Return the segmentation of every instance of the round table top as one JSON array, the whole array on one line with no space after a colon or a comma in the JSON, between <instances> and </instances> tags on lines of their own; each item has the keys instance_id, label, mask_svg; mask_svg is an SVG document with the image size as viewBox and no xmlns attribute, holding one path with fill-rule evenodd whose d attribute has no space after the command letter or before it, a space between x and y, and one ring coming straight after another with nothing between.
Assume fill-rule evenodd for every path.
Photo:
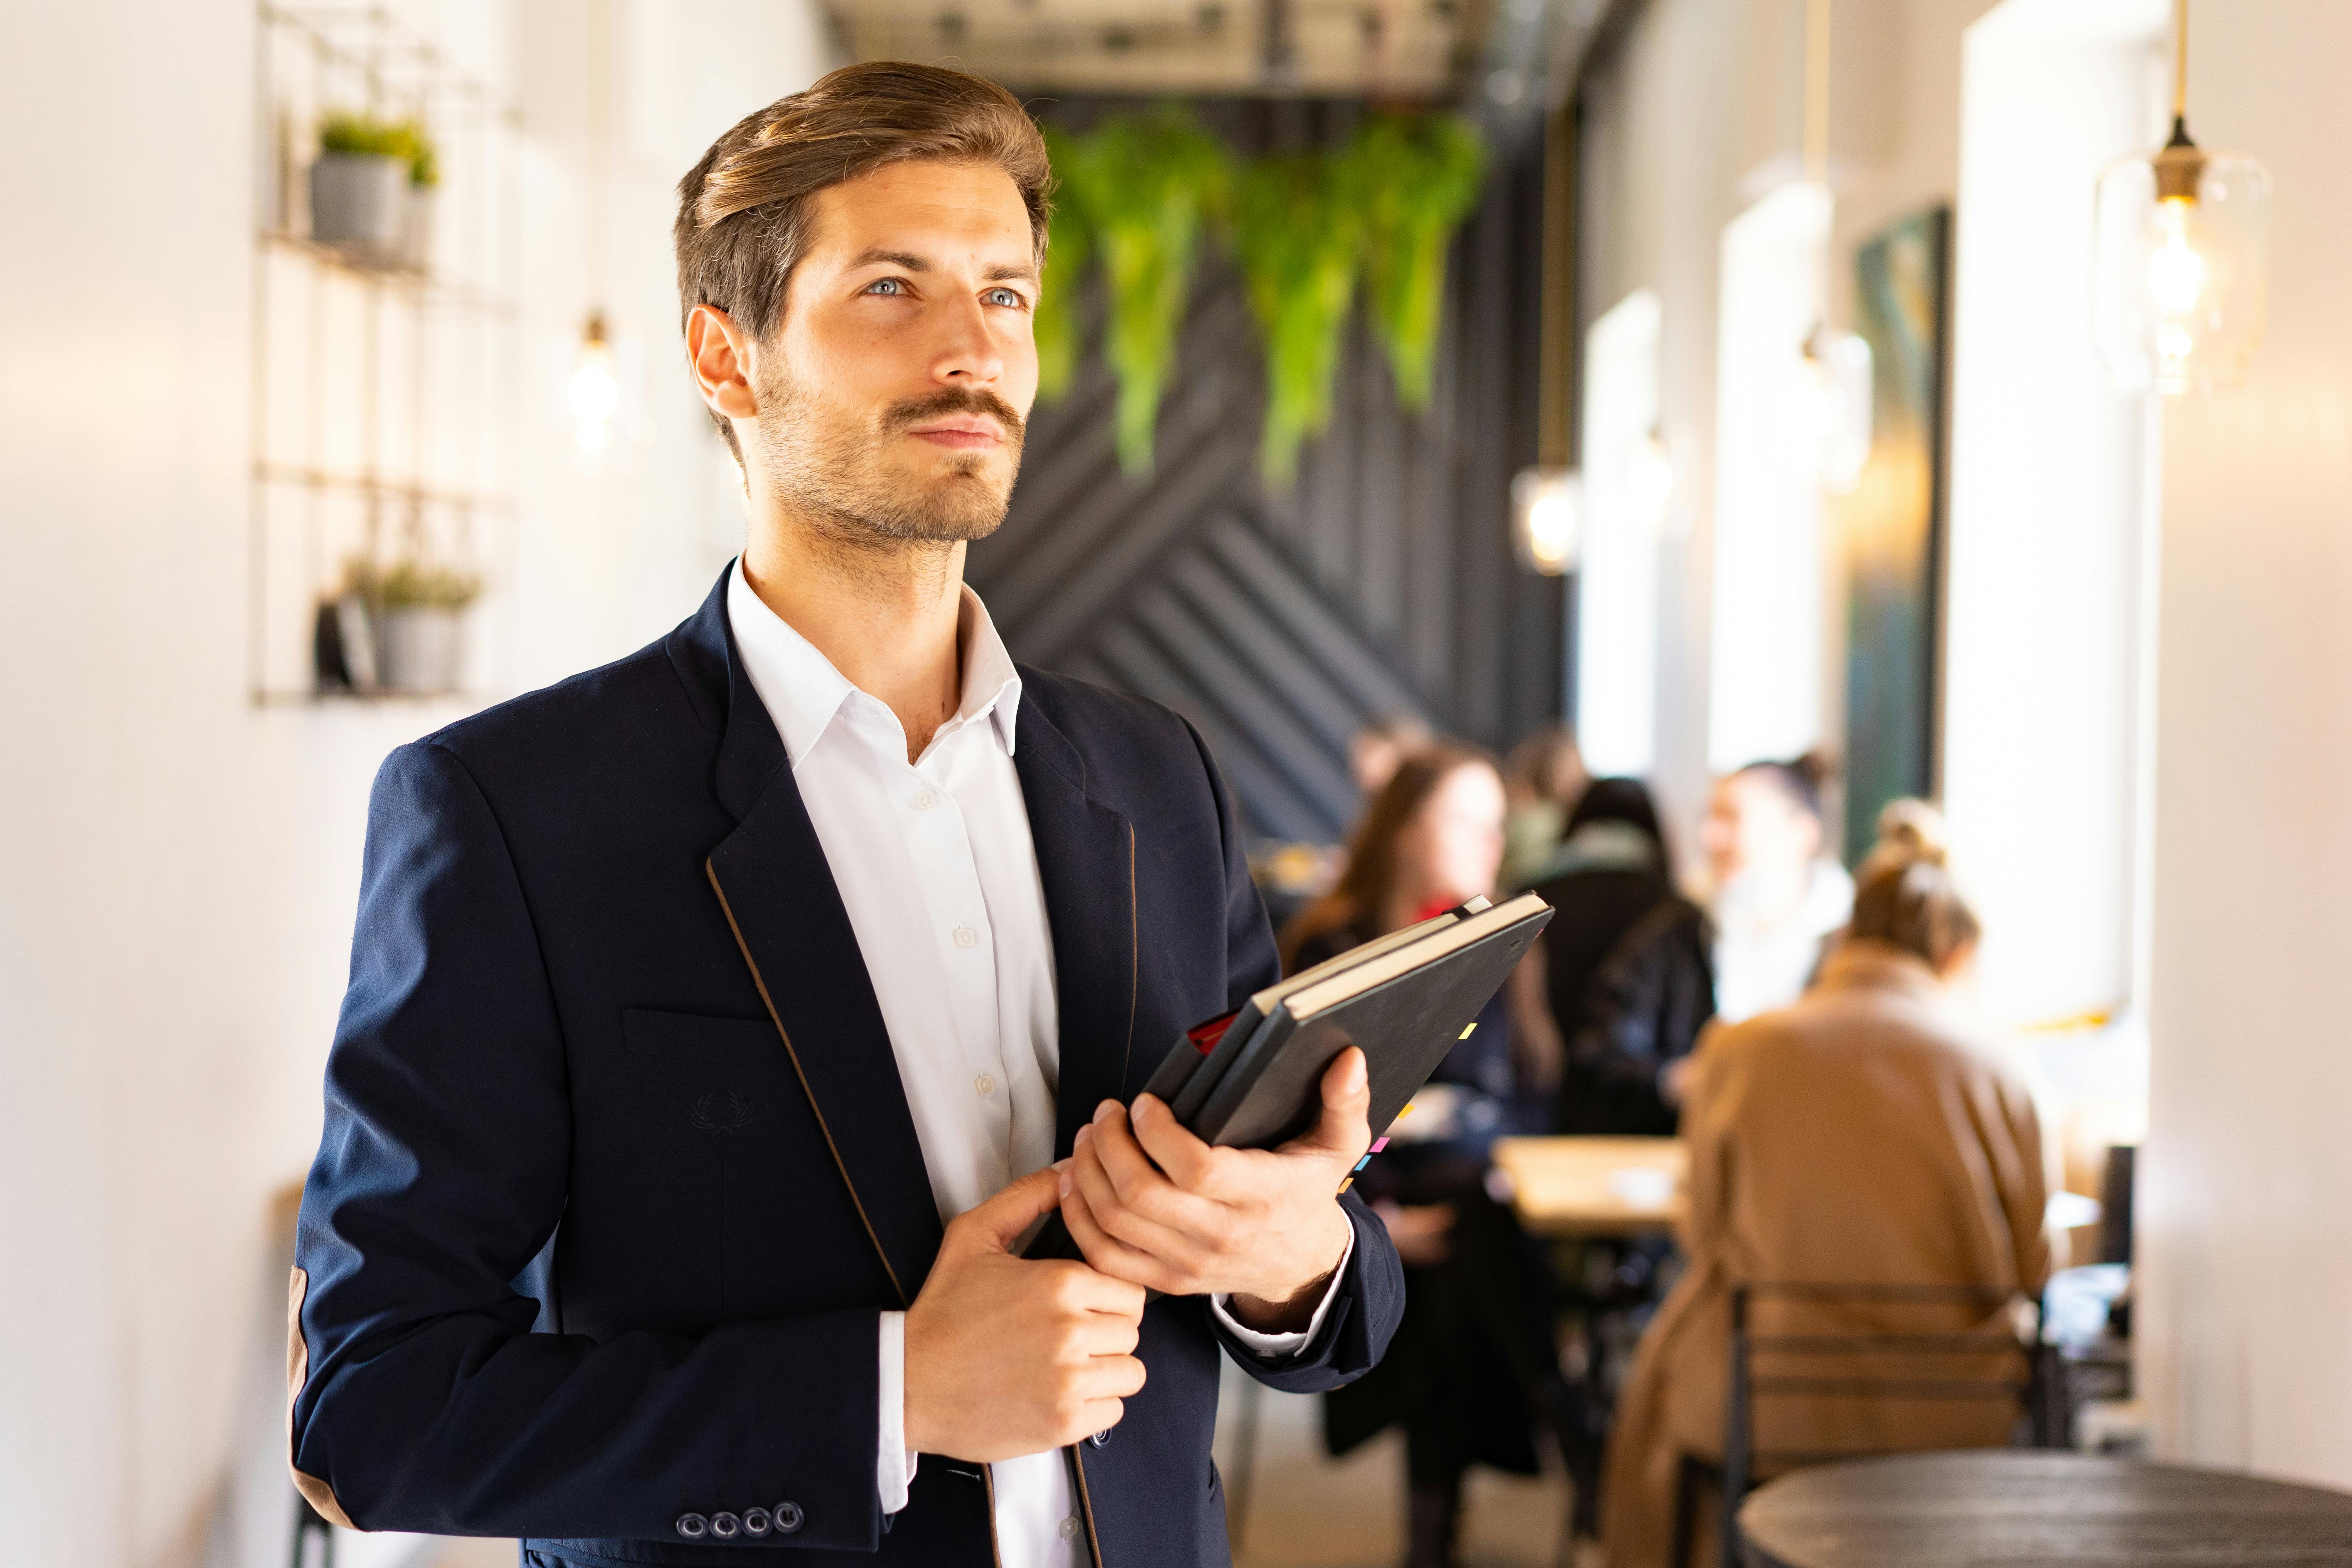
<instances>
[{"instance_id":1,"label":"round table top","mask_svg":"<svg viewBox=\"0 0 2352 1568\"><path fill-rule=\"evenodd\" d=\"M1887 1457L1823 1465L1793 1471L1758 1489L1738 1515L1750 1568L2338 1568L2352 1562L2352 1495L2236 1474L2054 1451L1982 1450Z\"/></svg>"}]
</instances>

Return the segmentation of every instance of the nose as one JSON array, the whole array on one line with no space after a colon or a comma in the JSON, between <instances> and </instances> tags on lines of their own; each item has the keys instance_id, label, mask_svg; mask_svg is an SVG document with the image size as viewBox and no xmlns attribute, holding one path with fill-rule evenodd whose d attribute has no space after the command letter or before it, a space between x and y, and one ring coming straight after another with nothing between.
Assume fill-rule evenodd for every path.
<instances>
[{"instance_id":1,"label":"nose","mask_svg":"<svg viewBox=\"0 0 2352 1568\"><path fill-rule=\"evenodd\" d=\"M967 387L993 386L1004 371L1004 357L978 300L967 299L949 310L945 333L933 365L932 377L941 384Z\"/></svg>"}]
</instances>

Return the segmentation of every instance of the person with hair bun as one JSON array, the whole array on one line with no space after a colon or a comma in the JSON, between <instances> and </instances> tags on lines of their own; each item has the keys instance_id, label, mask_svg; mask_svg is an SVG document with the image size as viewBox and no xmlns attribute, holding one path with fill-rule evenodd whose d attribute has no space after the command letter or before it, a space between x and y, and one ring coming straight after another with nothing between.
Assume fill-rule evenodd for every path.
<instances>
[{"instance_id":1,"label":"person with hair bun","mask_svg":"<svg viewBox=\"0 0 2352 1568\"><path fill-rule=\"evenodd\" d=\"M1683 1454L1721 1458L1729 1287L1741 1281L1974 1287L2036 1295L2053 1265L2042 1221L2049 1185L2042 1131L2029 1086L1998 1045L1974 1032L1949 1000L1946 986L1969 963L1981 928L1946 860L1940 819L1925 802L1900 802L1881 818L1881 840L1864 862L1849 928L1801 1000L1717 1032L1701 1047L1682 1126L1690 1153L1688 1267L1639 1348L1607 1456L1603 1523L1612 1568L1664 1568L1669 1556L1676 1470ZM2016 1411L2005 1403L1776 1395L1756 1405L1756 1445L1764 1451L1863 1451L2003 1445ZM1818 1304L1777 1300L1757 1307L1759 1333L1969 1332L1998 1327L1980 1306Z\"/></svg>"},{"instance_id":2,"label":"person with hair bun","mask_svg":"<svg viewBox=\"0 0 2352 1568\"><path fill-rule=\"evenodd\" d=\"M1825 855L1822 795L1833 770L1824 754L1814 751L1793 760L1753 762L1717 782L1701 835L1712 880L1717 1012L1727 1023L1795 1001L1818 968L1828 939L1847 922L1853 882L1835 859Z\"/></svg>"}]
</instances>

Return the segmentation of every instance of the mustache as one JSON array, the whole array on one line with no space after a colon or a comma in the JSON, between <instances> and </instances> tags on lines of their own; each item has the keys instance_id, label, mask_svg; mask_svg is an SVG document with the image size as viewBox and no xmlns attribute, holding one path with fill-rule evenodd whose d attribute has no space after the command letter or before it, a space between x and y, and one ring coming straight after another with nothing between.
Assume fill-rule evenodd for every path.
<instances>
[{"instance_id":1,"label":"mustache","mask_svg":"<svg viewBox=\"0 0 2352 1568\"><path fill-rule=\"evenodd\" d=\"M1008 445L1018 450L1024 437L1024 422L1007 402L993 393L983 390L950 387L925 397L898 403L891 407L884 417L884 429L895 433L945 416L962 414L993 418L1004 430Z\"/></svg>"}]
</instances>

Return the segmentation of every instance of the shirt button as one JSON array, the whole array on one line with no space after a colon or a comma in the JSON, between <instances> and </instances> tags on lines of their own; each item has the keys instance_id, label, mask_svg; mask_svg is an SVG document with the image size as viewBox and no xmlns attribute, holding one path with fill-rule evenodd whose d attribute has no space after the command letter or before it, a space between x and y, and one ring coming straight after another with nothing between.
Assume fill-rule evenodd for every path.
<instances>
[{"instance_id":1,"label":"shirt button","mask_svg":"<svg viewBox=\"0 0 2352 1568\"><path fill-rule=\"evenodd\" d=\"M978 933L974 928L968 926L958 926L951 933L953 942L959 949L971 949L977 944Z\"/></svg>"},{"instance_id":2,"label":"shirt button","mask_svg":"<svg viewBox=\"0 0 2352 1568\"><path fill-rule=\"evenodd\" d=\"M1065 1518L1059 1524L1059 1533L1062 1539L1066 1541L1075 1539L1079 1530L1079 1521L1075 1516Z\"/></svg>"},{"instance_id":3,"label":"shirt button","mask_svg":"<svg viewBox=\"0 0 2352 1568\"><path fill-rule=\"evenodd\" d=\"M937 796L932 790L925 789L915 794L912 803L917 810L927 810L936 804Z\"/></svg>"},{"instance_id":4,"label":"shirt button","mask_svg":"<svg viewBox=\"0 0 2352 1568\"><path fill-rule=\"evenodd\" d=\"M991 1075L983 1073L975 1078L975 1087L977 1093L983 1097L992 1094L995 1087L994 1080Z\"/></svg>"}]
</instances>

